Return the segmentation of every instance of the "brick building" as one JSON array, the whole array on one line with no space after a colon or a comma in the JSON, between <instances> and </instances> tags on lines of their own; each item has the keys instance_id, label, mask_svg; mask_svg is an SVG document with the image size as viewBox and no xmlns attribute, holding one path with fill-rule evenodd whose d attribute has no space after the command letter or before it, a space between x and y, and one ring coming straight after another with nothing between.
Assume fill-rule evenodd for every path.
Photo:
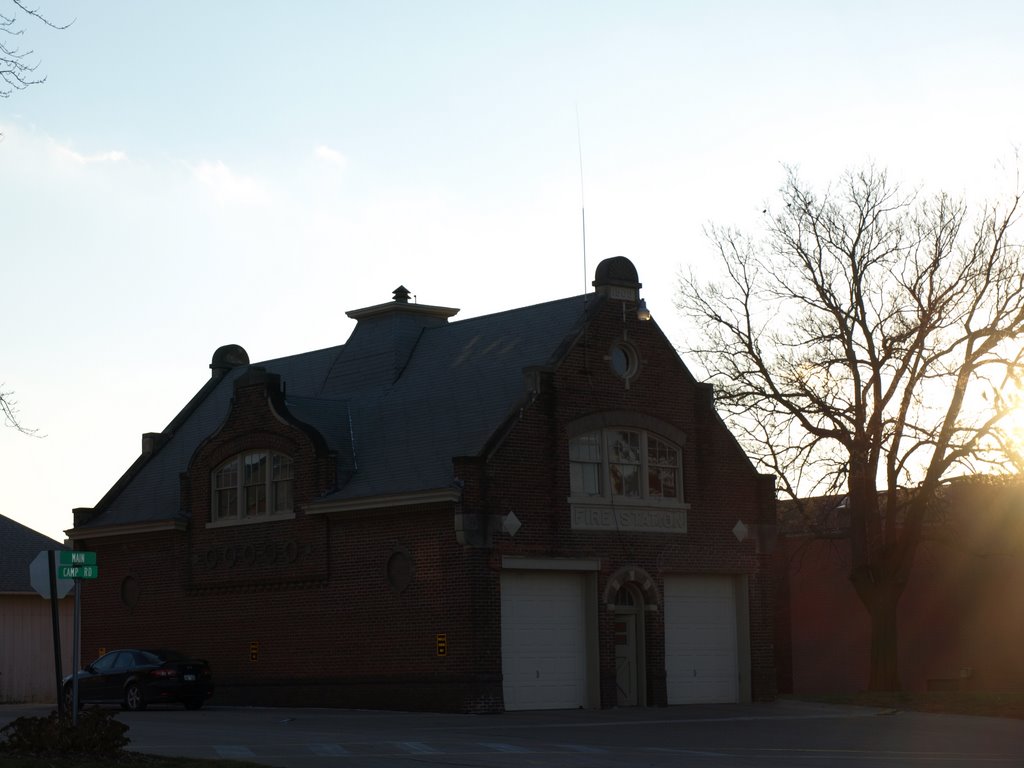
<instances>
[{"instance_id":1,"label":"brick building","mask_svg":"<svg viewBox=\"0 0 1024 768\"><path fill-rule=\"evenodd\" d=\"M898 659L902 689L910 691L1024 692L1024 602L1017 598L1024 586L1024 484L1021 477L1002 478L976 476L952 479L940 489L929 512L919 550L899 604ZM801 694L853 693L865 689L869 681L870 619L850 582L849 510L842 497L806 500L812 519L801 519L789 503L781 505L777 560L779 690Z\"/></svg>"},{"instance_id":2,"label":"brick building","mask_svg":"<svg viewBox=\"0 0 1024 768\"><path fill-rule=\"evenodd\" d=\"M77 509L70 537L78 548L97 552L101 576L83 590L83 657L123 645L173 647L212 661L219 701L470 711L741 701L772 698L775 691L771 554L775 510L772 478L757 474L713 409L711 388L694 380L643 305L636 269L618 256L597 266L594 293L455 322L456 309L412 303L402 287L392 301L347 313L357 324L346 344L252 365L240 346L220 347L213 356L211 377L163 432L144 434L142 455L93 509Z\"/></svg>"}]
</instances>

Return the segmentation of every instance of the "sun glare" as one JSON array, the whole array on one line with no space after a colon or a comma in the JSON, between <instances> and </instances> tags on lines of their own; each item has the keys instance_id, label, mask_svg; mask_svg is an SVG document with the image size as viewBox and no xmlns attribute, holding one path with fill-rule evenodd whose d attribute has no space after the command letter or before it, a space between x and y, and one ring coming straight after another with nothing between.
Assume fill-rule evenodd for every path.
<instances>
[{"instance_id":1,"label":"sun glare","mask_svg":"<svg viewBox=\"0 0 1024 768\"><path fill-rule=\"evenodd\" d=\"M990 387L981 394L977 394L971 398L965 410L971 420L981 423L992 416L997 408L1005 411L994 429L994 435L1010 464L1019 472L1024 470L1024 389L1019 385L1011 383L998 390Z\"/></svg>"}]
</instances>

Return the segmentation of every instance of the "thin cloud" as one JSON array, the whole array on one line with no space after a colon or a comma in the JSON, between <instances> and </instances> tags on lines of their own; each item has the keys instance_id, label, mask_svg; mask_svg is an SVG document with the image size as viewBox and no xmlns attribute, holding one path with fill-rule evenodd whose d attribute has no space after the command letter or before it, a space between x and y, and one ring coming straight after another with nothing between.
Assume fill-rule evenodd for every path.
<instances>
[{"instance_id":1,"label":"thin cloud","mask_svg":"<svg viewBox=\"0 0 1024 768\"><path fill-rule=\"evenodd\" d=\"M341 169L347 168L348 163L348 158L340 152L324 145L320 145L315 148L314 153L316 157Z\"/></svg>"},{"instance_id":2,"label":"thin cloud","mask_svg":"<svg viewBox=\"0 0 1024 768\"><path fill-rule=\"evenodd\" d=\"M220 161L214 162L204 162L193 169L194 176L204 188L208 190L217 202L222 204L261 205L269 203L271 195L268 186L261 180L236 173Z\"/></svg>"},{"instance_id":3,"label":"thin cloud","mask_svg":"<svg viewBox=\"0 0 1024 768\"><path fill-rule=\"evenodd\" d=\"M120 162L126 158L126 153L114 150L86 155L77 152L65 145L53 143L53 151L59 158L68 159L80 165L85 165Z\"/></svg>"}]
</instances>

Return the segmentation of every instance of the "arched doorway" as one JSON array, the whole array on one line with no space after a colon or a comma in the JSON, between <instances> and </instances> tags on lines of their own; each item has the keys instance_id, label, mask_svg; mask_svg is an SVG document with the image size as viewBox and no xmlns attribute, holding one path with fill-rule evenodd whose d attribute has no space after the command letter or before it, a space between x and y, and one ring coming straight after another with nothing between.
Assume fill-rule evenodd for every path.
<instances>
[{"instance_id":1,"label":"arched doorway","mask_svg":"<svg viewBox=\"0 0 1024 768\"><path fill-rule=\"evenodd\" d=\"M646 678L644 658L644 604L641 595L633 584L623 584L615 595L614 610L614 624L615 646L617 706L636 706L646 702Z\"/></svg>"}]
</instances>

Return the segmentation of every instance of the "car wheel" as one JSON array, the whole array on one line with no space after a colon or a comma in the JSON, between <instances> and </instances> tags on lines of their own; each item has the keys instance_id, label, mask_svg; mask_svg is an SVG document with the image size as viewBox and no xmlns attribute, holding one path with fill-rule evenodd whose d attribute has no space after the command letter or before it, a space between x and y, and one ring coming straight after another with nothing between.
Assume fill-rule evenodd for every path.
<instances>
[{"instance_id":1,"label":"car wheel","mask_svg":"<svg viewBox=\"0 0 1024 768\"><path fill-rule=\"evenodd\" d=\"M128 711L140 711L145 709L145 703L141 689L138 684L133 682L128 684L125 690L124 695L123 708Z\"/></svg>"},{"instance_id":2,"label":"car wheel","mask_svg":"<svg viewBox=\"0 0 1024 768\"><path fill-rule=\"evenodd\" d=\"M188 699L184 701L184 705L186 709L191 710L197 710L202 707L204 702L202 698L196 698L192 699Z\"/></svg>"}]
</instances>

